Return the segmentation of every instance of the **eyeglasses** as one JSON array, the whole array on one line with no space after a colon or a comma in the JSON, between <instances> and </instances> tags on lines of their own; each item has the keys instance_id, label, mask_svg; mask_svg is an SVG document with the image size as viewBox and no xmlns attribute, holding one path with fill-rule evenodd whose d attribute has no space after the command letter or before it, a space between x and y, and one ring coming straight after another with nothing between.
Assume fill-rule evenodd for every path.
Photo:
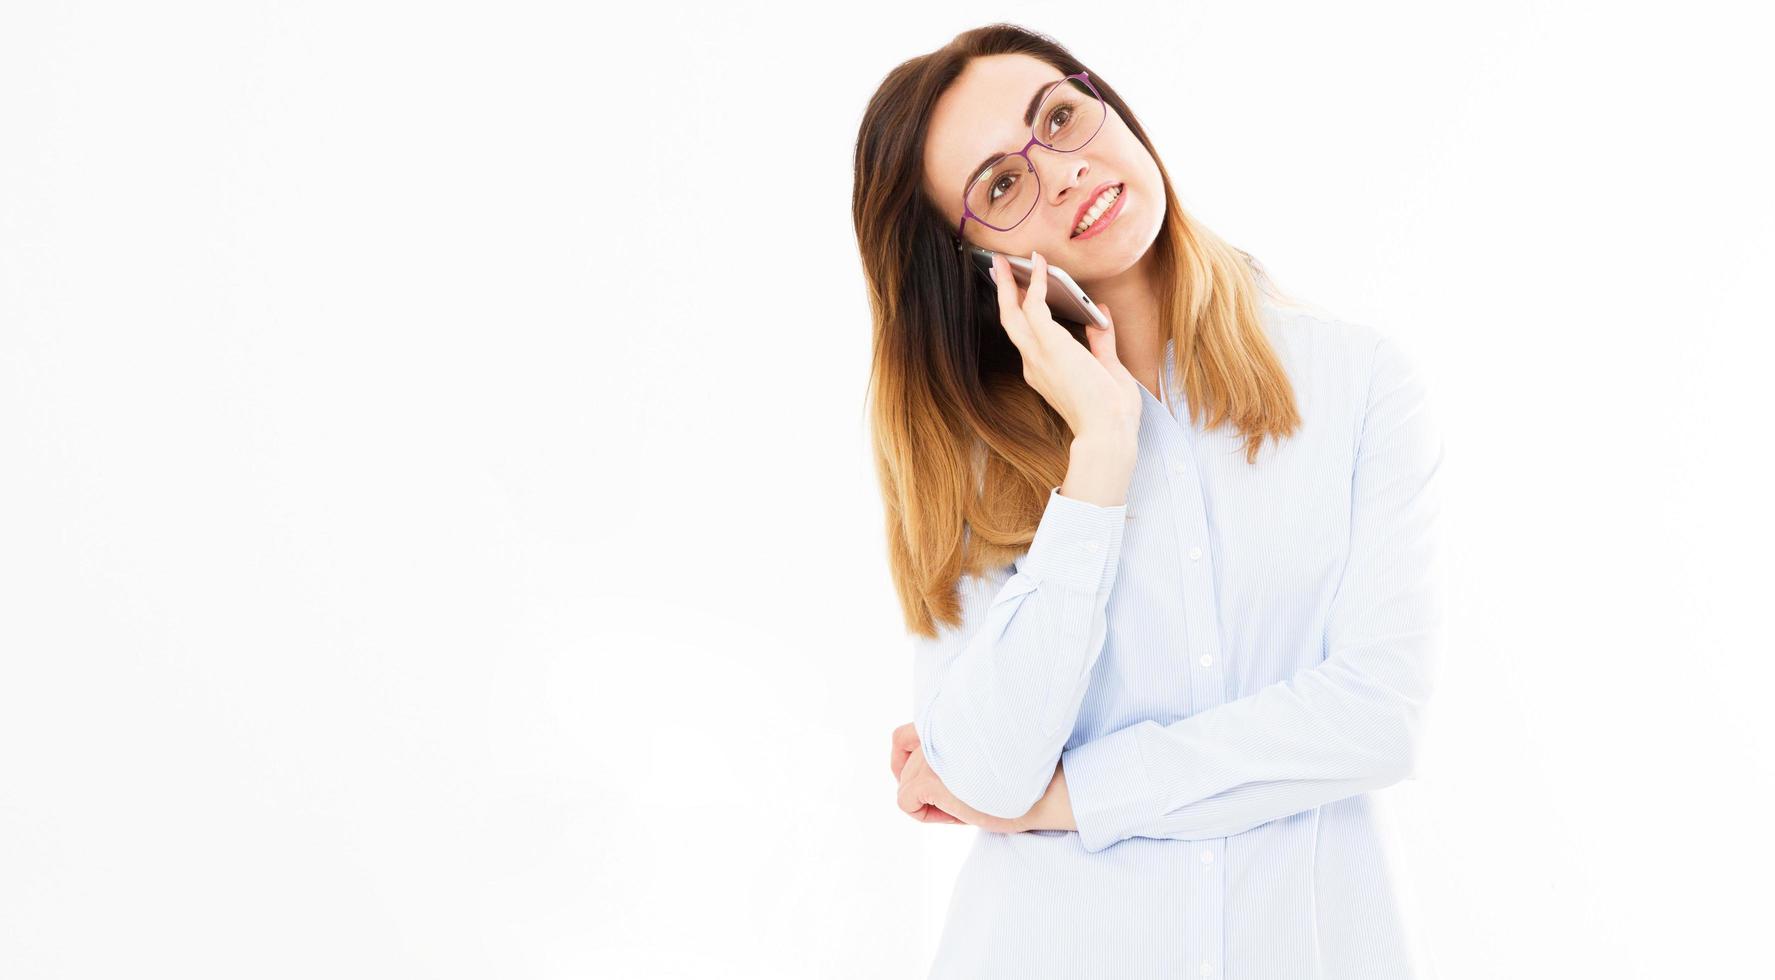
<instances>
[{"instance_id":1,"label":"eyeglasses","mask_svg":"<svg viewBox=\"0 0 1775 980\"><path fill-rule=\"evenodd\" d=\"M1037 144L1056 152L1074 152L1084 147L1099 131L1106 115L1102 98L1090 81L1085 71L1063 77L1048 91L1033 116L1031 140L1018 151L996 157L963 190L963 214L956 237L959 248L965 223L971 218L994 231L1008 231L1020 224L1033 210L1041 195L1039 176L1027 152Z\"/></svg>"}]
</instances>

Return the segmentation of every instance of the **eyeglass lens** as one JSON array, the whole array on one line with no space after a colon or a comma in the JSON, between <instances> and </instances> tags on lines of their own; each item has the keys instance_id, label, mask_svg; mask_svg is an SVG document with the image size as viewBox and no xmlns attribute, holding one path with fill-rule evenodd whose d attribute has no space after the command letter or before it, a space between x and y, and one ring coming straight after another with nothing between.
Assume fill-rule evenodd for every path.
<instances>
[{"instance_id":1,"label":"eyeglass lens","mask_svg":"<svg viewBox=\"0 0 1775 980\"><path fill-rule=\"evenodd\" d=\"M1039 182L1030 162L1023 155L1007 154L995 161L971 183L966 198L969 210L981 221L999 230L1009 230L1028 216L1040 195ZM1070 78L1051 89L1037 110L1032 133L1042 144L1055 151L1068 152L1082 148L1099 130L1104 118L1104 108L1100 97L1081 78Z\"/></svg>"}]
</instances>

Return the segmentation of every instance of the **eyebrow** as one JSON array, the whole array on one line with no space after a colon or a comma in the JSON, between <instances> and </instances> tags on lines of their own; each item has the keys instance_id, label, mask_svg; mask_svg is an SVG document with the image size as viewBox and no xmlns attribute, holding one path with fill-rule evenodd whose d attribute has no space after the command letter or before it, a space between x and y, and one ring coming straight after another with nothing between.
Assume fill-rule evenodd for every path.
<instances>
[{"instance_id":1,"label":"eyebrow","mask_svg":"<svg viewBox=\"0 0 1775 980\"><path fill-rule=\"evenodd\" d=\"M1057 84L1067 80L1063 79L1045 81L1033 94L1026 108L1023 119L1025 124L1033 129L1034 117L1044 93ZM967 175L964 187L971 188L974 179L990 164L1008 154L1000 152L990 154L981 160Z\"/></svg>"}]
</instances>

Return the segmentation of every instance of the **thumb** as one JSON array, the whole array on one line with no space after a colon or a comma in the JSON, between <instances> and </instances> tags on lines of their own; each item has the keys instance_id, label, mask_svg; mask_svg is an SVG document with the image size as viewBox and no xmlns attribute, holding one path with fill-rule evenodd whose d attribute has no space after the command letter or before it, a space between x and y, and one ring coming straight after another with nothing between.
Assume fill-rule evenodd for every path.
<instances>
[{"instance_id":1,"label":"thumb","mask_svg":"<svg viewBox=\"0 0 1775 980\"><path fill-rule=\"evenodd\" d=\"M1107 303L1096 303L1097 308L1102 311L1109 322L1109 326L1102 328L1094 328L1086 330L1089 347L1093 354L1109 368L1120 364L1116 351L1113 317Z\"/></svg>"}]
</instances>

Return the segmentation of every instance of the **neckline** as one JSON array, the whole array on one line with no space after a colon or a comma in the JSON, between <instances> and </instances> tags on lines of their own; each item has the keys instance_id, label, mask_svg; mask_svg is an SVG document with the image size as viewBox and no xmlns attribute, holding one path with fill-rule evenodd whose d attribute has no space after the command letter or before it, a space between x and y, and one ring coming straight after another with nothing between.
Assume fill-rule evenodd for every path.
<instances>
[{"instance_id":1,"label":"neckline","mask_svg":"<svg viewBox=\"0 0 1775 980\"><path fill-rule=\"evenodd\" d=\"M1138 385L1144 399L1151 402L1156 405L1162 410L1169 411L1168 407L1160 397L1156 396L1143 385Z\"/></svg>"}]
</instances>

